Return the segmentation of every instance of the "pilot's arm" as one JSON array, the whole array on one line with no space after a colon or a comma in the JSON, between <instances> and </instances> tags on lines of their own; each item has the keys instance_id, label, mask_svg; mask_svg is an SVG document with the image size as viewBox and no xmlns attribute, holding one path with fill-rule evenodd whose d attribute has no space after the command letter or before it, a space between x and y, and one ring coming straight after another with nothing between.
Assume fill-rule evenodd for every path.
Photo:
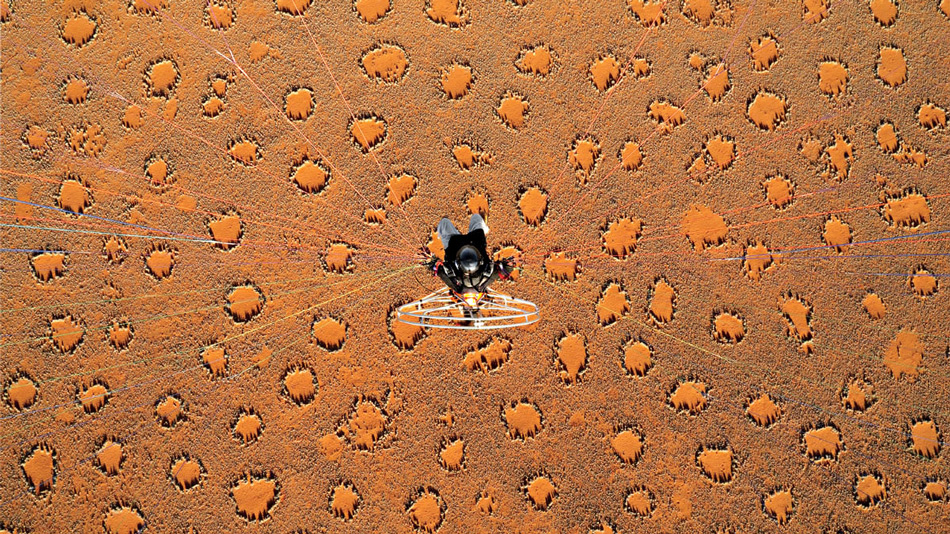
<instances>
[{"instance_id":1,"label":"pilot's arm","mask_svg":"<svg viewBox=\"0 0 950 534\"><path fill-rule=\"evenodd\" d=\"M499 279L504 280L510 280L513 267L508 259L505 258L501 260L493 262L490 266L491 272L487 279L480 285L478 289L480 292L484 292L493 282Z\"/></svg>"},{"instance_id":2,"label":"pilot's arm","mask_svg":"<svg viewBox=\"0 0 950 534\"><path fill-rule=\"evenodd\" d=\"M441 260L434 263L433 274L437 276L452 290L456 292L462 292L462 286L461 281L456 278L453 273L449 270Z\"/></svg>"}]
</instances>

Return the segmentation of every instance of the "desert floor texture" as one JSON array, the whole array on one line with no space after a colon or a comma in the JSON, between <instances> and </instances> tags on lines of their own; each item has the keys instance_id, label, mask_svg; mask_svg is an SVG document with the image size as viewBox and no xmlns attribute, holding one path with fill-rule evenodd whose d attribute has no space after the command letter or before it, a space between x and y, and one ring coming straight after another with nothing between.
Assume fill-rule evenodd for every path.
<instances>
[{"instance_id":1,"label":"desert floor texture","mask_svg":"<svg viewBox=\"0 0 950 534\"><path fill-rule=\"evenodd\" d=\"M574 533L949 532L950 324L950 178L950 0L189 0L1 0L0 379L0 532L569 532ZM440 287L414 257L420 247L442 254L434 226L446 215L462 228L476 211L487 217L490 253L520 258L516 280L497 283L496 290L538 303L542 320L534 326L498 331L428 331L394 321L395 309Z\"/></svg>"}]
</instances>

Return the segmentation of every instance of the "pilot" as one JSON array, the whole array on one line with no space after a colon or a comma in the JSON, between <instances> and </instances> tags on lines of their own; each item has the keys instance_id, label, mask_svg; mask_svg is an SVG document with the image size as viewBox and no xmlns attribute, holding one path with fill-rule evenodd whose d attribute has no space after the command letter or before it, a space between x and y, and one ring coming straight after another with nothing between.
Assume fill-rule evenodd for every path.
<instances>
[{"instance_id":1,"label":"pilot","mask_svg":"<svg viewBox=\"0 0 950 534\"><path fill-rule=\"evenodd\" d=\"M514 262L509 257L498 261L491 261L487 253L486 233L490 230L480 214L473 214L470 221L467 234L461 234L447 217L440 220L437 228L437 232L445 252L443 261L432 256L426 263L433 273L445 282L449 289L460 295L470 292L484 293L490 284L499 279L510 280Z\"/></svg>"}]
</instances>

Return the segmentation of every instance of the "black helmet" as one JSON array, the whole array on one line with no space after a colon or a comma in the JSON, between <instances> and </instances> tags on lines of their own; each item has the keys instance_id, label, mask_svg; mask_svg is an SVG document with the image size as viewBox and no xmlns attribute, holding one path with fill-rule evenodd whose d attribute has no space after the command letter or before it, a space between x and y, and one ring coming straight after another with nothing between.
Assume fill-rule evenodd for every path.
<instances>
[{"instance_id":1,"label":"black helmet","mask_svg":"<svg viewBox=\"0 0 950 534\"><path fill-rule=\"evenodd\" d=\"M478 270L481 263L481 256L475 247L471 245L464 245L459 251L457 255L456 264L458 268L462 273L470 275L474 274Z\"/></svg>"}]
</instances>

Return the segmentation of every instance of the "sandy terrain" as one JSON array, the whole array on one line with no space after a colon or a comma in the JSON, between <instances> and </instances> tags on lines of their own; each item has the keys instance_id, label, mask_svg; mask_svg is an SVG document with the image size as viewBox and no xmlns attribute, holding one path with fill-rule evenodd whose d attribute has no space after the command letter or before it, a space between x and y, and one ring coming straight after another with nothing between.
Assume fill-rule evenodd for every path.
<instances>
[{"instance_id":1,"label":"sandy terrain","mask_svg":"<svg viewBox=\"0 0 950 534\"><path fill-rule=\"evenodd\" d=\"M587 2L542 0L0 0L2 53L0 385L0 528L2 532L828 532L950 532L948 288L950 174L950 3L946 0L696 0ZM521 258L522 269L495 289L539 304L543 320L533 327L497 332L429 332L393 321L394 309L440 286L412 258L419 246L441 255L434 225L447 215L463 228L474 211L487 216L491 252Z\"/></svg>"}]
</instances>

